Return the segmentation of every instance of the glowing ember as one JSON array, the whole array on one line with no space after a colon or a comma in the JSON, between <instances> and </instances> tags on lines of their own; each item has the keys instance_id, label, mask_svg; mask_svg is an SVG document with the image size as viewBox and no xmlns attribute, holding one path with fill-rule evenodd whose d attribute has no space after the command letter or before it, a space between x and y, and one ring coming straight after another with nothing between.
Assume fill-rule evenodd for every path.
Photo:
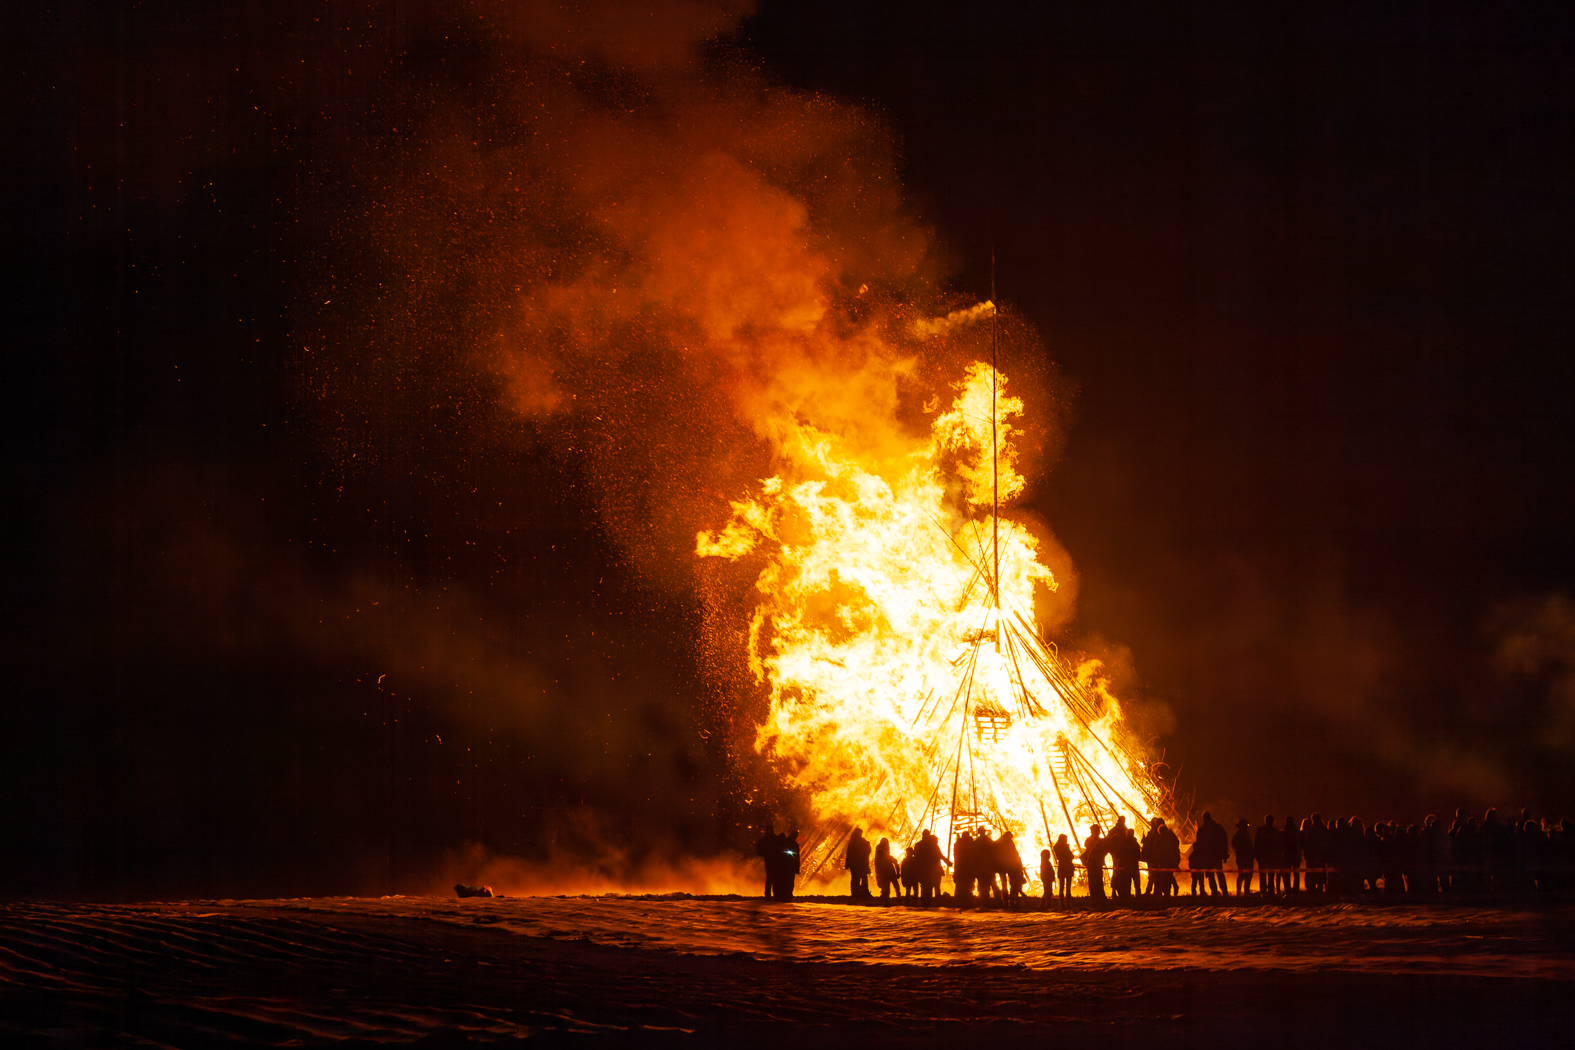
<instances>
[{"instance_id":1,"label":"glowing ember","mask_svg":"<svg viewBox=\"0 0 1575 1050\"><path fill-rule=\"evenodd\" d=\"M1030 872L1058 834L1126 815L1129 823L1155 815L1172 816L1165 787L1126 739L1120 706L1097 679L1097 661L1072 671L1040 638L1033 617L1035 587L1056 588L1052 573L1040 561L1037 540L1023 524L993 514L996 503L1022 492L1012 440L1023 403L1004 395L1007 379L985 363L968 366L948 409L934 404L930 434L899 455L860 456L855 438L818 428L798 415L777 419L779 472L738 503L725 527L698 535L697 554L711 558L763 558L749 635L750 668L770 692L770 712L755 746L781 760L793 786L807 794L822 825L807 843L807 875L830 857L854 824L905 845L932 827L946 845L960 832L983 826L1012 830ZM913 329L922 337L994 312L984 304Z\"/></svg>"}]
</instances>

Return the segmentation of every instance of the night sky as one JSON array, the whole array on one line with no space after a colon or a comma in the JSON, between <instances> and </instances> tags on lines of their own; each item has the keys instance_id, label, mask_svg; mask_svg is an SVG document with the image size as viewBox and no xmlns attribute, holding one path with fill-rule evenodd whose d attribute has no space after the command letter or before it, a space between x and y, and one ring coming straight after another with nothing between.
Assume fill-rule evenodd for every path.
<instances>
[{"instance_id":1,"label":"night sky","mask_svg":"<svg viewBox=\"0 0 1575 1050\"><path fill-rule=\"evenodd\" d=\"M658 500L628 477L680 478L605 451L587 413L522 416L472 356L496 337L513 261L544 273L574 257L572 223L528 183L516 219L501 201L407 161L467 140L477 152L518 146L510 106L554 106L553 75L578 99L636 115L668 98L652 85L698 41L695 78L748 78L865 107L929 243L921 270L941 291L988 296L993 252L999 298L1036 329L1056 369L1064 442L1025 500L1072 554L1080 610L1060 640L1104 657L1197 804L1225 814L1344 813L1410 819L1462 805L1575 815L1575 425L1575 12L1568 4L764 3L745 19L703 4L584 4L578 17L484 0L470 4L34 4L5 14L5 376L6 682L0 718L0 892L121 897L369 892L423 887L472 856L578 859L612 872L740 847L765 813L734 746L747 716L708 673L694 570L673 564ZM705 429L669 404L651 408L671 428ZM531 257L501 232L531 226ZM716 463L731 434L705 431Z\"/></svg>"}]
</instances>

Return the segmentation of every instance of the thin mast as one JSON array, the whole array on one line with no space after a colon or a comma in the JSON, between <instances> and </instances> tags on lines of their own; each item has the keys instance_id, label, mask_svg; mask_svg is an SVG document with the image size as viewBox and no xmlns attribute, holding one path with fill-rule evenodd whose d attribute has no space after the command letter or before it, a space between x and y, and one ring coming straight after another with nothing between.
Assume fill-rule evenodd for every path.
<instances>
[{"instance_id":1,"label":"thin mast","mask_svg":"<svg viewBox=\"0 0 1575 1050\"><path fill-rule=\"evenodd\" d=\"M999 620L1000 600L999 555L999 472L997 434L998 383L998 318L999 308L996 301L995 256L992 247L991 266L992 342L992 400L991 423L992 455L992 556L993 560L992 587L995 607L997 614L995 648L1000 651L1000 624Z\"/></svg>"}]
</instances>

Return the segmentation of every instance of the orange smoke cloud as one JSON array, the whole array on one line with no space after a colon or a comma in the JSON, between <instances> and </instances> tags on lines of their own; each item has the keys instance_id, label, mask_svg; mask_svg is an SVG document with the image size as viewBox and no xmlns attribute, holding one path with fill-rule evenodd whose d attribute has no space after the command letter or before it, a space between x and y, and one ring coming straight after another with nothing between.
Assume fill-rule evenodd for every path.
<instances>
[{"instance_id":1,"label":"orange smoke cloud","mask_svg":"<svg viewBox=\"0 0 1575 1050\"><path fill-rule=\"evenodd\" d=\"M381 299L422 336L463 346L502 402L582 468L609 534L646 577L704 594L706 634L698 648L730 711L719 720L744 783L745 807L783 812L803 805L815 777L782 779L762 766L762 753L808 756L815 750L796 725L846 731L834 707L797 723L788 707L810 677L790 675L787 622L800 614L807 633L894 629L918 633L884 651L920 654L930 676L945 668L985 592L973 547L994 503L1017 500L1056 425L1034 334L994 306L941 295L927 232L902 201L890 137L865 111L780 88L730 61L679 61L676 43L620 59L631 38L572 20L550 7L517 16L503 35L513 40L487 112L432 109L409 122L420 129L388 178L387 213L370 225L390 256L409 264ZM1058 577L1072 578L1067 555L1040 524L1001 521L1002 591L1034 633L1067 617L1071 598L1057 594ZM1014 736L1015 766L997 810L1020 826L1046 754L1075 740L1091 754L1121 728L1120 704L1073 684L1088 705L1085 727L1047 723ZM923 611L890 604L877 572L855 572L860 542L903 558L866 528L873 515L890 534L909 532ZM1143 801L1142 763L1106 748L1096 774ZM1025 685L992 656L988 710L1005 710ZM848 567L828 583L783 550L809 551L835 533L844 545L818 547L818 560ZM1009 395L987 361L996 325L1012 363ZM394 397L423 349L397 362ZM698 15L677 32L692 59ZM1035 710L1055 692L1048 678L1035 678ZM886 786L918 789L917 767ZM838 817L857 818L857 806L838 803ZM486 389L454 393L488 403ZM911 824L925 808L909 797Z\"/></svg>"}]
</instances>

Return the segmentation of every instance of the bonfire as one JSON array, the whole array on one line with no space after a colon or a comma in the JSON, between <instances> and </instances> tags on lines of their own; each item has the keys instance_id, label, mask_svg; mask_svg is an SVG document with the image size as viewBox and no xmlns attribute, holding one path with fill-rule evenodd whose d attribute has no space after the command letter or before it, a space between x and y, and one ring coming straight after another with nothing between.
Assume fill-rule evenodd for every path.
<instances>
[{"instance_id":1,"label":"bonfire","mask_svg":"<svg viewBox=\"0 0 1575 1050\"><path fill-rule=\"evenodd\" d=\"M1058 587L1029 526L1001 512L1025 488L1013 444L1024 408L995 362L975 361L956 380L950 404L933 403L927 438L874 463L853 438L795 417L780 421L778 472L732 504L730 521L697 537L699 557L759 561L748 638L750 670L769 694L769 713L754 743L807 800L818 822L805 844L805 874L811 878L836 854L854 826L906 846L930 828L947 844L964 831L1011 830L1031 869L1062 832L1075 842L1087 825L1177 817L1164 769L1133 739L1097 659L1068 660L1034 622L1035 590ZM941 337L960 326L988 319L995 357L996 306L988 301L944 318L914 322L916 337Z\"/></svg>"}]
</instances>

